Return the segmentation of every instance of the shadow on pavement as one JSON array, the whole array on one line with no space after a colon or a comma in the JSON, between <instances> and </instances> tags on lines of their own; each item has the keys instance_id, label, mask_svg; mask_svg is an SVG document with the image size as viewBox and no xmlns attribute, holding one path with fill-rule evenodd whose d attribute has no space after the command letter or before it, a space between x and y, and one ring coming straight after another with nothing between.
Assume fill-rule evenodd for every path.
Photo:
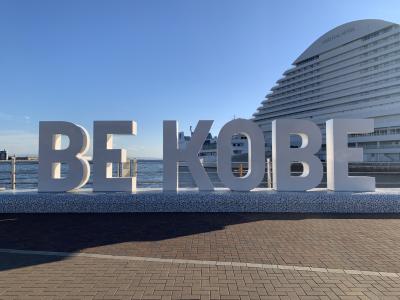
<instances>
[{"instance_id":1,"label":"shadow on pavement","mask_svg":"<svg viewBox=\"0 0 400 300\"><path fill-rule=\"evenodd\" d=\"M78 252L87 248L130 242L140 242L159 241L197 234L221 230L230 225L265 220L296 220L316 218L321 219L399 219L399 215L382 214L378 215L314 214L278 214L256 213L138 213L134 214L123 213L119 214L0 214L0 248L7 249L71 252ZM66 257L47 256L17 255L0 253L0 271L62 260Z\"/></svg>"}]
</instances>

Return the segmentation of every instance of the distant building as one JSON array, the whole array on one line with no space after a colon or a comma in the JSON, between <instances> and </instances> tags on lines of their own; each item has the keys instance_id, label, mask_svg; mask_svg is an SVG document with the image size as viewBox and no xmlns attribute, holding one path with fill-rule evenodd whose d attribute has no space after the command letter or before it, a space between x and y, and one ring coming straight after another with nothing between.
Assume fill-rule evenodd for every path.
<instances>
[{"instance_id":1,"label":"distant building","mask_svg":"<svg viewBox=\"0 0 400 300\"><path fill-rule=\"evenodd\" d=\"M325 121L334 118L370 118L375 120L375 132L367 134L350 134L349 145L364 148L364 161L400 161L400 25L382 20L360 20L341 25L323 35L307 48L293 63L293 67L283 73L283 77L278 80L254 115L253 121L260 126L264 133L267 153L271 153L271 120L286 118L299 119L307 119L316 123L321 129L325 140ZM325 159L326 153L324 141L319 155L321 159Z\"/></svg>"},{"instance_id":2,"label":"distant building","mask_svg":"<svg viewBox=\"0 0 400 300\"><path fill-rule=\"evenodd\" d=\"M4 150L0 151L0 160L7 160L8 158L7 152L4 148Z\"/></svg>"},{"instance_id":3,"label":"distant building","mask_svg":"<svg viewBox=\"0 0 400 300\"><path fill-rule=\"evenodd\" d=\"M215 167L217 163L217 137L210 134L209 132L198 155L203 166L208 167ZM234 157L236 156L247 155L248 151L248 141L246 136L238 134L232 136L231 145L232 153L230 154ZM183 132L179 132L178 141L179 149L186 149L187 145L191 141L191 136L185 136Z\"/></svg>"},{"instance_id":4,"label":"distant building","mask_svg":"<svg viewBox=\"0 0 400 300\"><path fill-rule=\"evenodd\" d=\"M21 157L16 157L16 160L20 160L33 161L38 160L38 157L34 156L19 156Z\"/></svg>"}]
</instances>

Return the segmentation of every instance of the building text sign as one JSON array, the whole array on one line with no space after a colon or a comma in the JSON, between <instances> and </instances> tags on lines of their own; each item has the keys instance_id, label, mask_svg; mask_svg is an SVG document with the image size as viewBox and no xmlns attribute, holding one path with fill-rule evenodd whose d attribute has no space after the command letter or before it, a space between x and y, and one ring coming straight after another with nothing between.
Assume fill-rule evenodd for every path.
<instances>
[{"instance_id":1,"label":"building text sign","mask_svg":"<svg viewBox=\"0 0 400 300\"><path fill-rule=\"evenodd\" d=\"M305 191L318 186L323 178L323 164L316 155L322 144L322 135L319 127L311 121L295 119L279 119L272 122L272 133L273 189L279 191ZM90 165L84 156L88 149L90 140L88 133L83 127L69 122L59 121L41 121L39 127L39 192L65 192L80 188L87 183L90 173ZM259 186L264 177L265 167L265 142L262 130L252 121L244 119L235 119L225 124L218 134L217 147L217 170L219 178L225 186L234 191L249 191ZM326 122L326 144L327 186L330 191L375 191L375 181L374 177L348 176L348 162L363 161L363 148L348 148L348 134L374 132L374 121L370 119L331 119ZM95 121L93 127L93 192L131 192L136 190L136 177L112 177L112 163L126 162L127 157L125 149L113 149L113 135L136 135L137 130L135 121ZM189 143L185 149L178 148L178 126L176 121L163 121L163 191L177 191L179 186L178 175L179 162L185 161L200 191L209 191L215 189L199 159L198 155L214 121L208 120L200 120L197 125ZM236 134L246 135L248 142L248 173L242 177L233 176L231 165L231 137ZM299 176L291 176L290 167L293 162L302 162L304 172ZM290 138L293 134L299 136L302 142L300 147L291 149ZM61 150L61 135L69 137L69 147ZM61 163L68 164L68 173L66 177L61 177Z\"/></svg>"}]
</instances>

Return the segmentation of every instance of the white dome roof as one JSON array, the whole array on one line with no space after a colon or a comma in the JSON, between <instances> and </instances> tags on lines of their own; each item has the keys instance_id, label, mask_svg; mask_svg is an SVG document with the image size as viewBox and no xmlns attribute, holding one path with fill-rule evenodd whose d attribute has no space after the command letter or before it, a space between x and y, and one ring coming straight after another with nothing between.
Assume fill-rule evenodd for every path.
<instances>
[{"instance_id":1,"label":"white dome roof","mask_svg":"<svg viewBox=\"0 0 400 300\"><path fill-rule=\"evenodd\" d=\"M396 24L382 20L374 19L366 19L364 20L359 20L346 23L335 28L329 31L323 35L319 38L313 43L294 61L294 64L300 63L299 62L340 46L349 42L360 38L371 33L392 25Z\"/></svg>"}]
</instances>

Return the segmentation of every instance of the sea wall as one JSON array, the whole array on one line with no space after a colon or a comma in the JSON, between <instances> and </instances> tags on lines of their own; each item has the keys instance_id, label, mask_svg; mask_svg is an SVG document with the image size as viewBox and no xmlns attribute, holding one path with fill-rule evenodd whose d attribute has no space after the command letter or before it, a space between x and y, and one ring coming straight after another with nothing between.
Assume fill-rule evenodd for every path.
<instances>
[{"instance_id":1,"label":"sea wall","mask_svg":"<svg viewBox=\"0 0 400 300\"><path fill-rule=\"evenodd\" d=\"M223 188L210 192L199 192L195 189L183 189L178 192L164 192L160 189L140 189L135 193L94 193L89 189L83 189L76 192L64 193L39 193L35 190L0 191L0 213L104 213L127 212L268 212L285 213L289 212L304 213L400 213L400 189L378 189L374 192L330 192L324 189L316 189L306 192L277 192L267 189L257 189L250 192L233 192Z\"/></svg>"}]
</instances>

